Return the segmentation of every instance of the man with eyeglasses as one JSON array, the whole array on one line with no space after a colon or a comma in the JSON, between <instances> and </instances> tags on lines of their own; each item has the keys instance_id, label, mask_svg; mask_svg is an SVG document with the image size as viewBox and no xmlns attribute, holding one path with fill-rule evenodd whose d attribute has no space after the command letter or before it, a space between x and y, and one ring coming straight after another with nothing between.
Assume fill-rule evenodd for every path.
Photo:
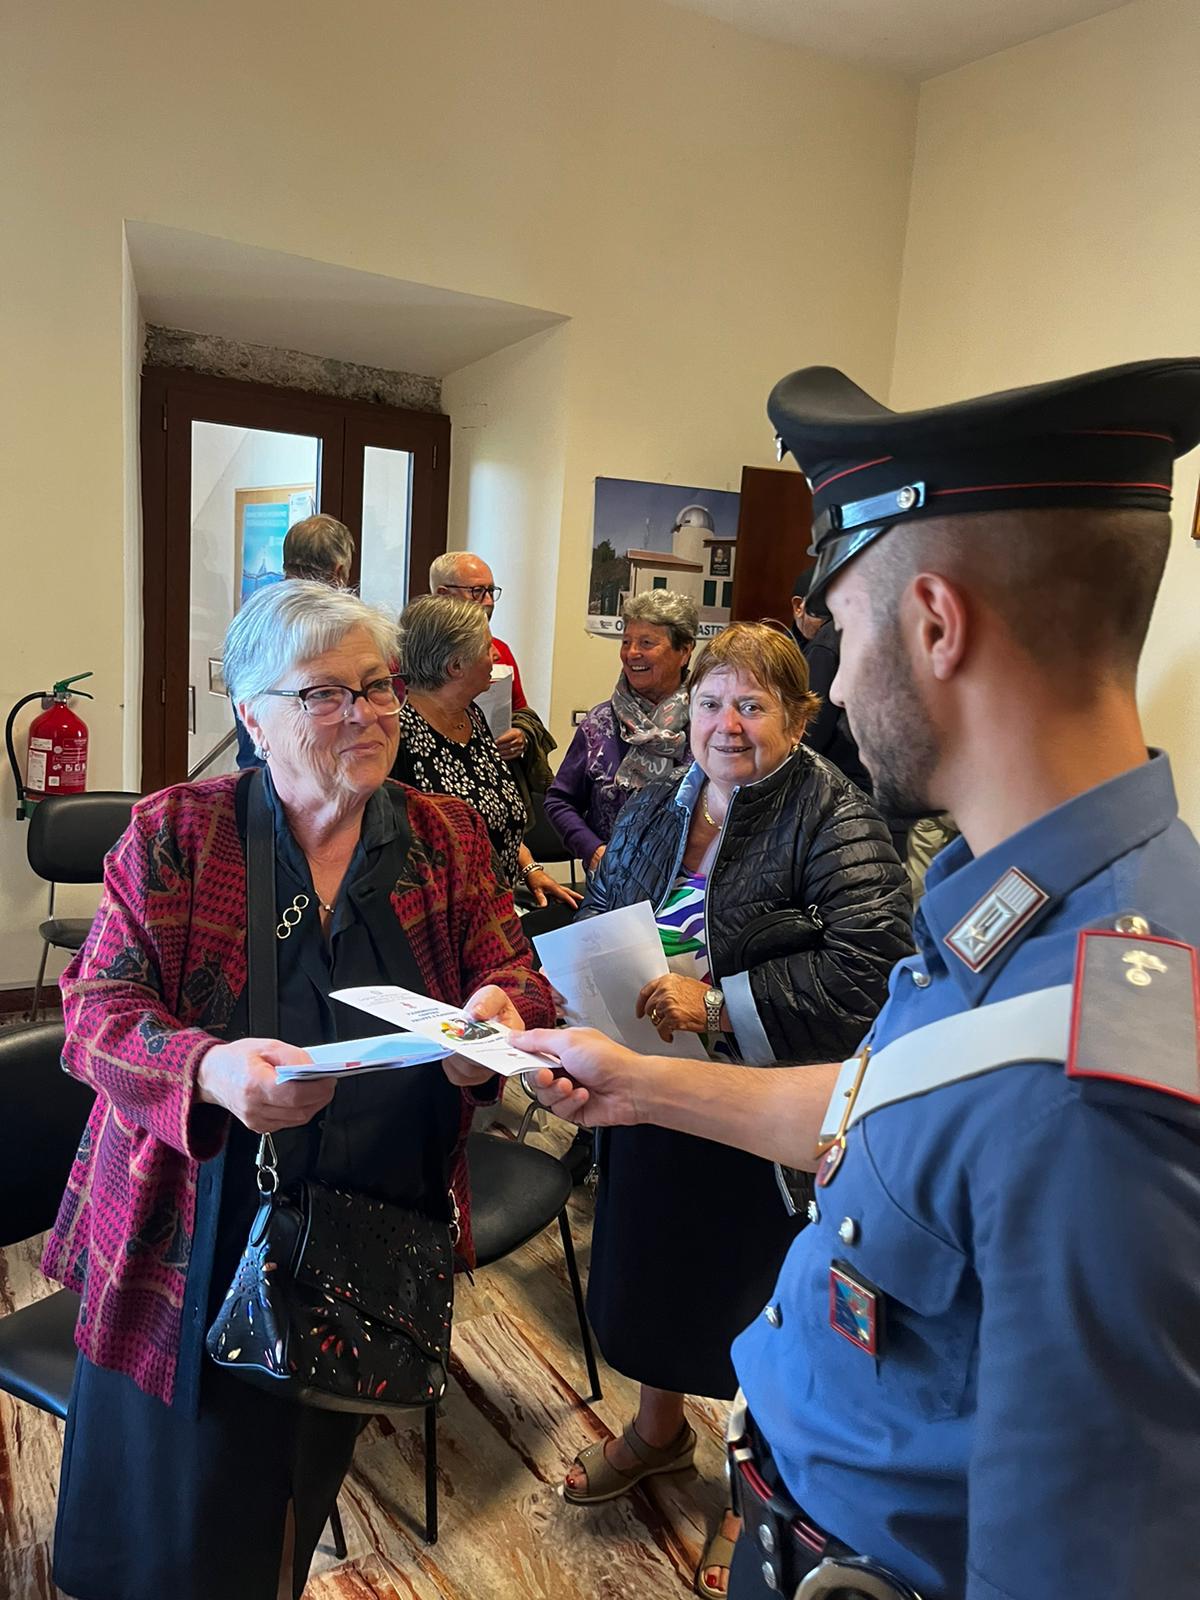
<instances>
[{"instance_id":1,"label":"man with eyeglasses","mask_svg":"<svg viewBox=\"0 0 1200 1600\"><path fill-rule=\"evenodd\" d=\"M495 583L491 569L479 556L467 551L447 552L436 558L429 569L429 593L470 600L483 606L490 623L495 605L502 591ZM527 705L516 660L507 644L492 633L493 658L496 663L510 667L513 675L512 708L514 713L526 710ZM497 738L495 743L506 761L517 761L524 755L528 741L526 733L516 724Z\"/></svg>"}]
</instances>

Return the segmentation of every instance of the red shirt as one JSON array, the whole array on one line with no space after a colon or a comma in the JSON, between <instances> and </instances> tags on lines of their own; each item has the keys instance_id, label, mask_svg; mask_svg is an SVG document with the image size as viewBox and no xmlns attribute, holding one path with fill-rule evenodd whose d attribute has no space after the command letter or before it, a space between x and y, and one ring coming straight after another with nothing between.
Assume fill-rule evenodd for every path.
<instances>
[{"instance_id":1,"label":"red shirt","mask_svg":"<svg viewBox=\"0 0 1200 1600\"><path fill-rule=\"evenodd\" d=\"M519 671L515 658L507 644L493 635L492 641L494 661L511 667L513 672L512 708L514 712L526 708L528 703L524 694Z\"/></svg>"}]
</instances>

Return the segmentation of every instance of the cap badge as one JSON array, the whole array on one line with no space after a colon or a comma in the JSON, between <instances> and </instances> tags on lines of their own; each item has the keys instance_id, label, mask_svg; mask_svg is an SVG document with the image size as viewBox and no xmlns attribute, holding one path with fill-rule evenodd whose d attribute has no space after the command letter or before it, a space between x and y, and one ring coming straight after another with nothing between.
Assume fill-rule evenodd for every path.
<instances>
[{"instance_id":1,"label":"cap badge","mask_svg":"<svg viewBox=\"0 0 1200 1600\"><path fill-rule=\"evenodd\" d=\"M945 944L974 972L981 971L1051 897L1019 869L1011 867L945 937Z\"/></svg>"},{"instance_id":2,"label":"cap badge","mask_svg":"<svg viewBox=\"0 0 1200 1600\"><path fill-rule=\"evenodd\" d=\"M911 485L906 485L897 492L896 501L898 509L904 511L912 509L918 502L919 496L917 488Z\"/></svg>"}]
</instances>

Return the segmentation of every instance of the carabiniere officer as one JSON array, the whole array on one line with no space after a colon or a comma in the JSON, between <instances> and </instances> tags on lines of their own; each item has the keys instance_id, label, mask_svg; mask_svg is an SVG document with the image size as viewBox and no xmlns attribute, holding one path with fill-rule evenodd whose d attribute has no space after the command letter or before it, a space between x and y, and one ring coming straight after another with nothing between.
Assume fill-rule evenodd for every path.
<instances>
[{"instance_id":1,"label":"carabiniere officer","mask_svg":"<svg viewBox=\"0 0 1200 1600\"><path fill-rule=\"evenodd\" d=\"M963 834L934 861L915 925L918 952L894 969L887 1004L851 1062L774 1071L638 1057L591 1031L523 1034L520 1045L560 1057L535 1075L542 1102L581 1124L653 1121L818 1172L810 1223L791 1248L770 1303L733 1346L744 1398L731 1423L731 1465L744 1521L730 1576L732 1597L919 1596L924 1600L1141 1600L1200 1595L1200 1079L1197 1023L1200 849L1179 815L1167 756L1146 749L1135 698L1136 667L1167 556L1172 463L1200 440L1200 360L1154 360L906 415L889 411L832 368L797 371L773 390L768 414L813 487L815 568L808 604L828 607L842 638L833 698L845 706L882 810L895 815L950 811Z\"/></svg>"}]
</instances>

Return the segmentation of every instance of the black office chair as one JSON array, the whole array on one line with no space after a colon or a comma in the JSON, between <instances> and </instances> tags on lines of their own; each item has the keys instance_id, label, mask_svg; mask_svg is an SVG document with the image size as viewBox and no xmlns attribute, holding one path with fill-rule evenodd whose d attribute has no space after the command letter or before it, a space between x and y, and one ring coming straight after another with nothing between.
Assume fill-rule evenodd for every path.
<instances>
[{"instance_id":1,"label":"black office chair","mask_svg":"<svg viewBox=\"0 0 1200 1600\"><path fill-rule=\"evenodd\" d=\"M477 1270L485 1269L516 1251L557 1219L577 1314L590 1389L589 1401L600 1401L602 1393L566 1209L572 1188L570 1175L560 1163L546 1152L491 1134L479 1133L468 1136L467 1153L470 1172L472 1229L475 1245ZM424 1418L425 1448L426 1543L434 1544L438 1536L436 1407L428 1407Z\"/></svg>"},{"instance_id":2,"label":"black office chair","mask_svg":"<svg viewBox=\"0 0 1200 1600\"><path fill-rule=\"evenodd\" d=\"M90 1090L67 1076L59 1066L65 1032L60 1024L46 1023L0 1031L0 1248L41 1234L52 1226L94 1097ZM80 1298L70 1290L60 1290L0 1319L0 1389L64 1421L75 1368L74 1332Z\"/></svg>"},{"instance_id":3,"label":"black office chair","mask_svg":"<svg viewBox=\"0 0 1200 1600\"><path fill-rule=\"evenodd\" d=\"M0 1031L0 1249L35 1236L53 1226L68 1175L95 1095L61 1070L64 1027L54 1022ZM81 1298L71 1290L60 1289L0 1319L0 1390L65 1422L77 1363L74 1334ZM336 1505L329 1520L336 1555L343 1560L348 1552Z\"/></svg>"},{"instance_id":4,"label":"black office chair","mask_svg":"<svg viewBox=\"0 0 1200 1600\"><path fill-rule=\"evenodd\" d=\"M540 791L530 791L532 819L523 839L531 851L535 860L545 865L569 862L571 888L577 888L576 858L572 855L555 826L547 817L545 811L545 794Z\"/></svg>"},{"instance_id":5,"label":"black office chair","mask_svg":"<svg viewBox=\"0 0 1200 1600\"><path fill-rule=\"evenodd\" d=\"M588 1401L600 1401L602 1394L566 1207L572 1191L571 1176L564 1166L548 1152L491 1133L472 1133L467 1140L467 1153L470 1171L472 1205L471 1216L478 1268L484 1269L514 1252L557 1220L573 1295L590 1390Z\"/></svg>"},{"instance_id":6,"label":"black office chair","mask_svg":"<svg viewBox=\"0 0 1200 1600\"><path fill-rule=\"evenodd\" d=\"M84 944L92 919L55 917L56 884L101 884L104 856L128 826L132 805L140 796L130 792L96 791L76 795L50 796L39 803L30 819L27 846L28 862L35 873L49 883L48 917L38 928L43 944L29 1020L37 1021L48 954L51 947L76 951Z\"/></svg>"}]
</instances>

